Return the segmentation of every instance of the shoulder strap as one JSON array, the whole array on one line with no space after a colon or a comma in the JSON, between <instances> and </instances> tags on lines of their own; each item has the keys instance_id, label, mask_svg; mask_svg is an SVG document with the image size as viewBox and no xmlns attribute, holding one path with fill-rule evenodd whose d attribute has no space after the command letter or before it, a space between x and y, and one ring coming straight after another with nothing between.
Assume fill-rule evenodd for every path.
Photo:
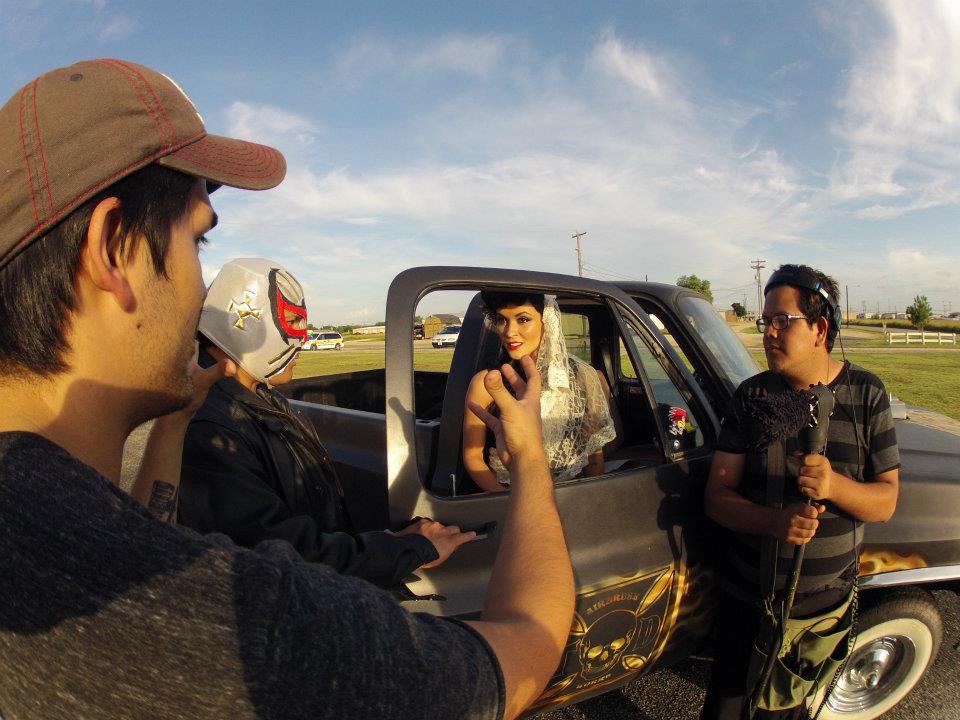
<instances>
[{"instance_id":1,"label":"shoulder strap","mask_svg":"<svg viewBox=\"0 0 960 720\"><path fill-rule=\"evenodd\" d=\"M782 508L785 482L785 443L781 440L770 445L765 452L765 505L778 510ZM769 535L764 535L761 540L760 563L760 596L772 602L775 594L778 558L779 554L779 540ZM769 395L782 390L782 379L774 373L766 373L762 387Z\"/></svg>"},{"instance_id":2,"label":"shoulder strap","mask_svg":"<svg viewBox=\"0 0 960 720\"><path fill-rule=\"evenodd\" d=\"M766 449L766 482L765 505L778 510L782 509L785 478L785 449L783 441L777 441ZM779 552L779 541L771 535L763 535L761 542L760 561L761 565L760 570L761 597L772 600L774 596Z\"/></svg>"}]
</instances>

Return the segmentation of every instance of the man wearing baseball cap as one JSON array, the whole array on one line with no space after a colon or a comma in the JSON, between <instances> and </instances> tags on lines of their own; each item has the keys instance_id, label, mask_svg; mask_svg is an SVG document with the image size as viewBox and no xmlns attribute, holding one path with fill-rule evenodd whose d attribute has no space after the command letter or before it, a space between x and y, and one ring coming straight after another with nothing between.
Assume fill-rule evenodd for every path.
<instances>
[{"instance_id":1,"label":"man wearing baseball cap","mask_svg":"<svg viewBox=\"0 0 960 720\"><path fill-rule=\"evenodd\" d=\"M287 543L271 542L245 551L221 536L203 536L164 522L117 488L123 444L130 430L148 418L161 416L144 462L159 473L178 465L183 428L204 392L227 368L200 373L194 361L196 327L204 294L197 251L216 221L208 193L220 185L263 190L279 184L285 172L284 158L271 148L207 134L191 100L168 78L139 64L98 59L51 71L23 87L0 110L0 501L0 717L35 718L513 717L534 700L558 663L573 611L572 576L539 433L539 376L527 366L528 383L504 368L517 397L512 398L496 370L487 377L488 389L500 407L500 420L483 413L515 475L510 509L481 620L467 623L408 613L375 587L301 560Z\"/></svg>"}]
</instances>

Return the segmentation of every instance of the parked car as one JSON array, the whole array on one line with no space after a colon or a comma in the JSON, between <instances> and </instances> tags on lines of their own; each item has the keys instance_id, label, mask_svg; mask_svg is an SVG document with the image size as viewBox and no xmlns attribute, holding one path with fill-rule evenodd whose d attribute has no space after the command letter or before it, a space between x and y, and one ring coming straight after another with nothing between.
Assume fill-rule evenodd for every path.
<instances>
[{"instance_id":1,"label":"parked car","mask_svg":"<svg viewBox=\"0 0 960 720\"><path fill-rule=\"evenodd\" d=\"M331 331L322 331L308 333L308 337L303 346L303 350L322 350L331 349L340 350L344 347L345 343L342 336L339 332Z\"/></svg>"},{"instance_id":2,"label":"parked car","mask_svg":"<svg viewBox=\"0 0 960 720\"><path fill-rule=\"evenodd\" d=\"M576 609L565 652L554 676L530 712L572 704L614 689L650 671L681 660L699 648L711 633L715 604L717 529L702 513L702 493L719 432L719 420L739 382L759 371L755 361L705 298L683 287L651 283L610 283L569 276L494 269L433 267L408 269L393 281L387 299L387 326L409 326L416 303L432 290L532 290L556 295L568 331L576 333L584 356L607 380L623 424L622 446L607 456L604 475L558 482L556 497L577 579ZM358 530L373 529L420 515L477 532L479 536L438 568L420 572L405 587L404 605L412 610L470 619L478 616L508 510L508 493L478 494L462 463L461 440L465 393L477 370L492 366L500 352L499 339L485 322L479 295L468 308L448 372L414 371L414 346L407 334L387 335L386 368L295 380L282 388L313 422L344 482L345 498ZM960 436L910 419L895 420L901 455L900 502L889 523L867 525L860 566L861 584L856 643L849 663L819 718L869 720L886 712L911 690L936 658L944 629L932 588L960 589ZM678 435L674 428L678 408L692 429Z\"/></svg>"},{"instance_id":3,"label":"parked car","mask_svg":"<svg viewBox=\"0 0 960 720\"><path fill-rule=\"evenodd\" d=\"M440 332L433 336L432 341L433 348L452 347L456 345L462 325L451 325L443 328Z\"/></svg>"},{"instance_id":4,"label":"parked car","mask_svg":"<svg viewBox=\"0 0 960 720\"><path fill-rule=\"evenodd\" d=\"M413 340L420 340L424 339L424 325L421 323L416 323L413 327Z\"/></svg>"}]
</instances>

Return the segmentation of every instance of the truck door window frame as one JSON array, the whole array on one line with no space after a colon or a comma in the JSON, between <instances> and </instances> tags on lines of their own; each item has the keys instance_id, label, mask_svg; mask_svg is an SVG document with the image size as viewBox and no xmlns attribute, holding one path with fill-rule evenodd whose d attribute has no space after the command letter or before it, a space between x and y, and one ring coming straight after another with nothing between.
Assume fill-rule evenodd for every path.
<instances>
[{"instance_id":1,"label":"truck door window frame","mask_svg":"<svg viewBox=\"0 0 960 720\"><path fill-rule=\"evenodd\" d=\"M409 517L416 507L435 508L434 503L465 502L473 509L466 513L465 518L491 505L499 507L503 494L452 496L450 476L458 467L455 462L437 462L433 472L428 474L425 459L411 444L418 431L413 384L413 346L407 333L400 334L386 332L386 377L387 485L390 517L397 521ZM615 309L612 321L619 336L626 336L621 313L632 318L643 333L658 337L658 332L637 302L619 287L591 279L497 268L455 267L418 267L404 271L391 283L387 301L387 327L407 327L421 299L434 290L462 290L475 292L480 288L507 290L525 289L568 297L579 296L593 303ZM593 348L593 361L598 362L602 357L604 371L611 377L609 366L618 361L608 341ZM455 430L459 440L462 424L462 403L451 413L445 412L453 399L449 387L444 400L443 425L452 425L453 416L459 418ZM661 447L655 448L658 461L648 454L643 460L644 467L678 458L662 456L662 425L658 421L655 425ZM577 484L601 481L605 478L622 477L624 473L613 472L598 477L568 481ZM450 370L464 375L471 367L458 365ZM460 448L458 444L449 448L457 458L461 458ZM439 442L434 448L443 453L444 442ZM716 417L709 410L706 415L716 423ZM694 395L699 396L700 388L695 388ZM666 352L673 360L671 347ZM689 383L677 383L685 389ZM683 377L690 374L683 368Z\"/></svg>"},{"instance_id":2,"label":"truck door window frame","mask_svg":"<svg viewBox=\"0 0 960 720\"><path fill-rule=\"evenodd\" d=\"M645 323L628 308L618 303L611 309L617 322L621 340L627 347L629 358L638 377L630 379L623 375L621 367L622 357L618 352L615 360L617 377L641 382L657 427L660 445L668 459L674 461L711 452L715 441L713 413L701 402L684 373L693 378L683 359L667 341L662 343ZM640 351L635 342L635 337L643 342L650 354L659 364L687 406L688 410L696 420L697 429L702 435L700 442L695 447L674 449L667 429L665 420L657 410L656 397L641 358Z\"/></svg>"}]
</instances>

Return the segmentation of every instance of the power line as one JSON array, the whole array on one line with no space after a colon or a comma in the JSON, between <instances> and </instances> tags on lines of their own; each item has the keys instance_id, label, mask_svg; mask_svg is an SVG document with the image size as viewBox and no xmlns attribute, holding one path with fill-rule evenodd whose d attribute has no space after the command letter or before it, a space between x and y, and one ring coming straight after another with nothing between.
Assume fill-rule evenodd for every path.
<instances>
[{"instance_id":1,"label":"power line","mask_svg":"<svg viewBox=\"0 0 960 720\"><path fill-rule=\"evenodd\" d=\"M636 278L628 276L613 270L588 262L584 262L582 267L608 276L626 280L635 280Z\"/></svg>"},{"instance_id":2,"label":"power line","mask_svg":"<svg viewBox=\"0 0 960 720\"><path fill-rule=\"evenodd\" d=\"M712 291L717 292L741 292L747 288L752 288L755 284L752 282L740 286L728 288L711 288Z\"/></svg>"}]
</instances>

